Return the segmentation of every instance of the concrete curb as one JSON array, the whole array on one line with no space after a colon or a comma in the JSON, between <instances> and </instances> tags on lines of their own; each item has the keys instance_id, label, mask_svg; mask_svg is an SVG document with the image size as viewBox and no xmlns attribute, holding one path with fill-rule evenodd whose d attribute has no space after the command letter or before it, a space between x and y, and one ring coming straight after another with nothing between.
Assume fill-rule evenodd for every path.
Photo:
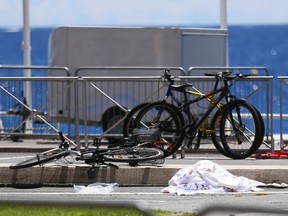
<instances>
[{"instance_id":1,"label":"concrete curb","mask_svg":"<svg viewBox=\"0 0 288 216\"><path fill-rule=\"evenodd\" d=\"M97 182L114 183L124 186L138 185L141 186L153 185L158 186L167 186L168 182L177 171L188 165L172 165L150 166L146 166L130 167L126 165L121 166L117 169L112 167L100 167L95 168L95 178L91 179L88 178L87 172L90 166L86 165L80 165L58 166L53 165L42 167L32 167L23 169L11 170L8 164L3 164L0 168L1 177L0 180L0 185L11 186L20 185L22 186L37 185L41 186L46 185L58 185L89 184ZM242 176L265 183L273 183L275 182L280 183L287 182L288 171L288 167L279 167L271 166L264 169L260 166L257 166L246 168L239 166L222 166L225 168L231 173L237 176Z\"/></svg>"},{"instance_id":2,"label":"concrete curb","mask_svg":"<svg viewBox=\"0 0 288 216\"><path fill-rule=\"evenodd\" d=\"M48 164L43 167L37 166L23 169L13 170L9 169L10 164L0 163L0 186L22 186L26 187L35 185L40 186L50 185L69 186L76 184L89 184L97 182L116 183L123 186L140 185L138 186L156 185L167 186L168 182L174 174L182 168L188 166L187 164L183 164L180 159L178 164L171 164L167 163L155 165L131 167L126 164L119 165L119 169L103 166L95 169L95 179L89 179L87 173L88 170L91 166L84 164L73 164L63 166ZM232 165L224 165L223 167L236 176L242 176L265 183L283 183L287 182L288 170L288 166L283 165L275 166L262 164L258 166L247 165L241 165L240 160L238 164ZM27 152L42 152L57 146L53 144L38 144L31 142L26 143L18 143L14 145L10 143L4 143L0 148L0 152L11 153ZM197 150L185 150L185 156L194 158L195 154L205 154L205 158L210 159L208 154L219 154L220 161L222 155L214 148L201 148ZM179 150L177 153L177 159L184 153Z\"/></svg>"}]
</instances>

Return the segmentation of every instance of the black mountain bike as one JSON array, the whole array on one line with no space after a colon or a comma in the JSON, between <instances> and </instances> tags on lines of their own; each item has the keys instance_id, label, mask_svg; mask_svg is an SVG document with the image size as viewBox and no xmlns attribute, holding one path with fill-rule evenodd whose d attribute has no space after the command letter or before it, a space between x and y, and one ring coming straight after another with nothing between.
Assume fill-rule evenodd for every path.
<instances>
[{"instance_id":1,"label":"black mountain bike","mask_svg":"<svg viewBox=\"0 0 288 216\"><path fill-rule=\"evenodd\" d=\"M262 143L265 129L263 120L259 111L245 100L236 98L230 91L230 87L240 79L245 79L248 75L238 74L234 75L230 72L207 73L206 76L213 76L216 80L213 91L204 94L199 91L190 83L179 85L174 85L174 77L171 76L168 70L161 76L167 81L168 89L163 101L148 103L138 110L136 118L131 118L129 123L124 130L124 135L133 132L137 142L141 142L141 139L158 137L160 145L159 147L164 151L164 157L169 156L177 151L181 146L185 138L189 139L186 145L189 149L193 141L197 136L197 142L194 149L199 148L200 140L208 135L219 152L228 157L235 159L244 159L256 152ZM202 100L209 100L209 106L204 114L200 115L191 111L190 105L197 103ZM182 102L175 96L173 92L180 92L184 98ZM171 97L175 105L167 102L167 97ZM188 95L196 96L196 98L189 99ZM207 117L213 113L212 121ZM220 81L223 81L223 85L219 85Z\"/></svg>"}]
</instances>

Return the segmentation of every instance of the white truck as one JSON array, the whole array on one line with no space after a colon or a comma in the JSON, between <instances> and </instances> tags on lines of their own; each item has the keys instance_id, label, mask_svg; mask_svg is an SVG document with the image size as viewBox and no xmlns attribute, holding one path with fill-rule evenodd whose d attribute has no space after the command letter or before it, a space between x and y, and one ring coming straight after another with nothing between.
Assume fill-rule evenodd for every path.
<instances>
[{"instance_id":1,"label":"white truck","mask_svg":"<svg viewBox=\"0 0 288 216\"><path fill-rule=\"evenodd\" d=\"M91 66L119 67L132 66L155 67L181 67L187 71L189 67L196 66L227 66L227 39L228 35L227 30L207 28L203 29L187 28L161 28L91 27L58 27L51 33L49 43L49 66L67 66L70 70L70 76L157 76L163 73L163 71L155 70L117 70L104 69L100 70L83 70L77 71L78 67ZM108 121L115 121L115 115L124 115L123 111L113 103L105 102L98 95L96 100L88 100L88 104L79 103L78 119L84 119L84 113L88 121L94 122L98 125L103 125L105 130L111 125ZM130 89L124 92L109 93L110 97L121 103L122 98L131 98L128 105L123 105L132 107L140 102L137 91ZM74 102L72 96L71 106L67 106L67 101L58 100L57 106L49 106L49 114L53 117L68 117L67 107L73 107ZM48 76L68 76L63 71L51 70ZM53 85L48 88L48 97L54 94L56 90ZM90 90L89 95L98 94L95 90ZM201 71L196 71L194 75L201 75ZM79 91L84 91L80 87Z\"/></svg>"}]
</instances>

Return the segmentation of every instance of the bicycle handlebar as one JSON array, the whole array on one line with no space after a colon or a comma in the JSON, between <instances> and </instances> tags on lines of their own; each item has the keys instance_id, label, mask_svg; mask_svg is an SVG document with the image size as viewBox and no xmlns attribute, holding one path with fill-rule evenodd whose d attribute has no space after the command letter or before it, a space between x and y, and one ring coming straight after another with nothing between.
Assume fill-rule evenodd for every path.
<instances>
[{"instance_id":1,"label":"bicycle handlebar","mask_svg":"<svg viewBox=\"0 0 288 216\"><path fill-rule=\"evenodd\" d=\"M237 73L234 75L232 75L232 72L226 71L222 72L219 72L205 73L205 76L212 76L216 78L218 80L223 79L221 80L227 81L231 81L239 78L240 79L245 79L249 76L252 76L249 74L245 74ZM165 70L165 71L161 76L161 77L164 82L167 81L169 82L169 85L173 85L174 83L175 77L171 75L169 70Z\"/></svg>"},{"instance_id":2,"label":"bicycle handlebar","mask_svg":"<svg viewBox=\"0 0 288 216\"><path fill-rule=\"evenodd\" d=\"M247 77L251 75L249 74L244 74L238 73L232 76L232 72L218 72L214 73L205 73L205 76L212 76L216 78L217 79L223 79L228 81L233 80L237 78L245 79Z\"/></svg>"},{"instance_id":3,"label":"bicycle handlebar","mask_svg":"<svg viewBox=\"0 0 288 216\"><path fill-rule=\"evenodd\" d=\"M175 84L174 83L174 76L171 75L169 70L165 70L165 72L161 75L163 76L161 76L163 80L168 80L168 81L170 84L171 85Z\"/></svg>"}]
</instances>

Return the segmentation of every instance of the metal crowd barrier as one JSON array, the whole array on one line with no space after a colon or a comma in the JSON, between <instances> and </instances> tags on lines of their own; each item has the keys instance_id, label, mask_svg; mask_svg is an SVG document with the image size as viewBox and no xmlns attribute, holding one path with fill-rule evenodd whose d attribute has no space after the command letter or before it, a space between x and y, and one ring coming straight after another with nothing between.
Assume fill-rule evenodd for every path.
<instances>
[{"instance_id":1,"label":"metal crowd barrier","mask_svg":"<svg viewBox=\"0 0 288 216\"><path fill-rule=\"evenodd\" d=\"M123 123L126 116L130 110L138 104L150 101L156 101L164 97L164 88L159 85L159 76L154 76L148 77L144 76L140 77L131 77L127 76L125 77L82 77L81 82L79 82L79 93L84 92L85 97L81 97L78 95L79 110L80 119L84 120L83 124L84 128L85 142L85 146L89 145L87 139L90 136L109 137L107 138L113 141L113 137L116 139L122 139ZM108 126L102 125L103 129L102 134L91 131L91 126L89 131L89 126L94 125L100 125L107 122ZM98 106L98 110L94 108ZM90 123L94 120L94 123Z\"/></svg>"},{"instance_id":2,"label":"metal crowd barrier","mask_svg":"<svg viewBox=\"0 0 288 216\"><path fill-rule=\"evenodd\" d=\"M163 98L165 91L158 76L163 73L165 69L171 69L172 74L179 78L179 82L188 80L194 83L197 88L204 92L209 89L214 81L204 76L195 76L194 72L199 73L205 71L231 70L235 71L252 72L253 75L260 71L264 71L264 76L252 76L247 79L236 84L233 90L238 97L246 98L250 102L259 109L265 120L266 134L266 142L264 146L274 150L273 124L273 105L272 101L273 93L273 77L268 75L268 69L261 67L198 67L190 68L186 73L182 68L176 67L166 68L168 67L84 67L78 68L75 72L75 77L69 77L69 69L62 67L51 67L33 66L29 67L21 66L0 66L0 70L20 70L18 77L0 77L0 84L1 88L0 95L0 117L2 121L2 127L0 121L0 136L3 140L9 136L16 139L21 136L33 138L39 136L49 138L54 137L57 135L49 125L45 124L35 117L39 115L46 119L52 126L60 130L64 130L68 136L73 137L79 145L83 138L87 147L89 139L95 136L109 138L113 138L121 136L119 129L124 120L124 116L135 106L140 103L147 101L154 101ZM43 71L54 70L66 71L67 77L20 77L21 73L23 69L39 70ZM106 116L101 113L106 108L117 108L117 112L121 115L114 119L110 125L103 130L101 124ZM30 83L32 87L32 105L28 104L32 111L28 112L24 106L19 105L19 101L25 102L22 92L25 87L25 83ZM37 119L32 122L33 128L24 128L24 123L28 119ZM130 71L139 71L139 75L135 76L123 76L124 72L129 74ZM287 84L287 77L278 77L282 84ZM285 116L280 109L280 124ZM283 143L283 127L281 124L281 143Z\"/></svg>"},{"instance_id":3,"label":"metal crowd barrier","mask_svg":"<svg viewBox=\"0 0 288 216\"><path fill-rule=\"evenodd\" d=\"M108 138L108 141L112 142L123 137L122 130L125 116L132 108L141 103L148 101L155 101L164 97L164 89L161 83L160 75L168 68L174 76L185 75L183 68L177 67L80 67L75 72L75 76L81 77L81 81L78 86L78 91L81 95L84 92L85 97L78 96L79 111L77 115L81 116L77 119L84 119L84 126L85 146L88 146L88 136L94 136L93 131L91 135L91 128L89 122L96 120L94 124L102 125L102 134L95 134L97 136Z\"/></svg>"},{"instance_id":4,"label":"metal crowd barrier","mask_svg":"<svg viewBox=\"0 0 288 216\"><path fill-rule=\"evenodd\" d=\"M74 82L79 78L69 78L70 71L67 67L28 66L18 65L0 65L0 72L2 75L0 78L0 98L0 140L5 140L8 136L14 141L18 141L22 138L37 138L41 135L41 138L49 138L59 136L55 132L59 126L59 118L62 116L57 116L53 118L53 116L47 107L51 107L55 105L55 100L60 96L55 96L69 90L59 83L64 82ZM53 99L47 102L48 91L47 90L49 83L58 83L58 90L57 95L50 95ZM48 70L54 70L61 71L64 77L47 77ZM68 102L71 94L66 92L64 97ZM29 74L29 77L24 75ZM71 127L70 126L68 130L69 132Z\"/></svg>"},{"instance_id":5,"label":"metal crowd barrier","mask_svg":"<svg viewBox=\"0 0 288 216\"><path fill-rule=\"evenodd\" d=\"M6 139L10 135L15 142L20 138L28 137L30 138L54 136L58 129L54 129L59 127L61 122L66 122L68 135L71 134L73 122L74 113L72 113L76 104L73 105L73 109L67 106L66 109L59 112L57 108L60 101L65 101L66 104L70 104L71 96L71 87L77 83L78 79L77 77L0 77L1 116L1 120L3 128L0 135L2 140ZM26 97L23 93L23 88L27 82L31 84L33 90L30 95L31 103L27 103ZM53 85L54 91L48 91L50 90ZM66 116L62 115L67 112ZM49 122L48 125L45 121ZM30 122L31 120L31 124L27 124Z\"/></svg>"}]
</instances>

